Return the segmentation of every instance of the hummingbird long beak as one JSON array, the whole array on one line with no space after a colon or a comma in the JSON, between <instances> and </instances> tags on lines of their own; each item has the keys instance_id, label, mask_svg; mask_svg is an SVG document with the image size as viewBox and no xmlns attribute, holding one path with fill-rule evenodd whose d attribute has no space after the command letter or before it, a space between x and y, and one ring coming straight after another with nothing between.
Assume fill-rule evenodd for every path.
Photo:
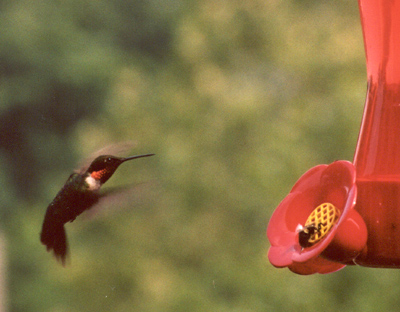
<instances>
[{"instance_id":1,"label":"hummingbird long beak","mask_svg":"<svg viewBox=\"0 0 400 312\"><path fill-rule=\"evenodd\" d=\"M123 162L130 160L139 158L152 156L156 154L152 153L151 153L149 154L138 155L127 157L122 159L122 163Z\"/></svg>"}]
</instances>

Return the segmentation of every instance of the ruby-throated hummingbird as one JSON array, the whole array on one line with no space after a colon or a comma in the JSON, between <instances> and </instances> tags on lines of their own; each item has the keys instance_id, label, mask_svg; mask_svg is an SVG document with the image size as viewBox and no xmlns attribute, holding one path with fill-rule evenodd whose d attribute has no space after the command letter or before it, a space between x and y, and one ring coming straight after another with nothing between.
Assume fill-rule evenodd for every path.
<instances>
[{"instance_id":1,"label":"ruby-throated hummingbird","mask_svg":"<svg viewBox=\"0 0 400 312\"><path fill-rule=\"evenodd\" d=\"M64 226L65 223L74 221L77 216L94 205L104 196L98 191L101 187L113 174L120 165L124 162L130 160L155 155L153 154L145 154L125 158L108 155L102 155L93 160L88 169L80 173L75 173L71 174L66 183L47 208L40 237L42 243L47 247L47 251L53 250L55 256L64 266L68 249L66 233Z\"/></svg>"}]
</instances>

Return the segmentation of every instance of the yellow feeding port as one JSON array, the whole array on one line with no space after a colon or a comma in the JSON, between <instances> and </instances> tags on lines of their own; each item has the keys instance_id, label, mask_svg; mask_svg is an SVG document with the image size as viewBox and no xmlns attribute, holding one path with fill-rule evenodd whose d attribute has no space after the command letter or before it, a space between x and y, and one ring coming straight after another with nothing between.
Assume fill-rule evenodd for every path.
<instances>
[{"instance_id":1,"label":"yellow feeding port","mask_svg":"<svg viewBox=\"0 0 400 312\"><path fill-rule=\"evenodd\" d=\"M340 214L340 210L330 203L323 203L313 210L307 219L304 228L314 228L315 230L313 231L308 239L308 242L310 246L315 244L325 236L336 223L339 218Z\"/></svg>"}]
</instances>

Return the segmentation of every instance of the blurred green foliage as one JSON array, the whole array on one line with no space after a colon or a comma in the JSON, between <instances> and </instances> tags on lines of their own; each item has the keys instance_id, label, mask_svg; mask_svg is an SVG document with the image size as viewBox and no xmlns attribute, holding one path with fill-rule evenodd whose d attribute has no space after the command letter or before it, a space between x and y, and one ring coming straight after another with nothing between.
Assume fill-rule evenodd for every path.
<instances>
[{"instance_id":1,"label":"blurred green foliage","mask_svg":"<svg viewBox=\"0 0 400 312\"><path fill-rule=\"evenodd\" d=\"M17 312L32 311L231 311L337 311L341 309L360 311L388 310L400 303L395 289L400 280L396 271L349 267L335 274L303 277L271 267L266 257L268 246L265 231L270 215L301 174L314 165L353 157L362 114L366 85L364 53L357 1L339 0L331 2L311 1L212 0L50 1L2 0L0 4L0 161L1 226L5 232L9 310ZM71 253L70 265L63 269L39 242L39 234L45 210L80 158L108 144L128 140L138 143L131 154L155 152L157 156L123 165L109 182L109 186L137 183L135 197L113 212L113 206L93 218L82 216L67 226Z\"/></svg>"}]
</instances>

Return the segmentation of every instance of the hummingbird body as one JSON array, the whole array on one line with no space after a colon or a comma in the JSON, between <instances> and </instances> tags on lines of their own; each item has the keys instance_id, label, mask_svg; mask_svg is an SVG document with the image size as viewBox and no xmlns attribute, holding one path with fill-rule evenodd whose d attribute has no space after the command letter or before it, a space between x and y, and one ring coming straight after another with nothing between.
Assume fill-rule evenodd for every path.
<instances>
[{"instance_id":1,"label":"hummingbird body","mask_svg":"<svg viewBox=\"0 0 400 312\"><path fill-rule=\"evenodd\" d=\"M89 209L99 201L103 195L99 193L100 188L112 175L115 172L119 165L128 160L143 157L147 157L155 154L146 154L124 158L107 155L103 155L96 158L85 172L71 174L66 183L47 208L42 228L41 237L41 241L46 247L48 252L53 250L55 256L64 266L68 249L67 239L64 225L65 223L74 221L76 217L86 210Z\"/></svg>"}]
</instances>

